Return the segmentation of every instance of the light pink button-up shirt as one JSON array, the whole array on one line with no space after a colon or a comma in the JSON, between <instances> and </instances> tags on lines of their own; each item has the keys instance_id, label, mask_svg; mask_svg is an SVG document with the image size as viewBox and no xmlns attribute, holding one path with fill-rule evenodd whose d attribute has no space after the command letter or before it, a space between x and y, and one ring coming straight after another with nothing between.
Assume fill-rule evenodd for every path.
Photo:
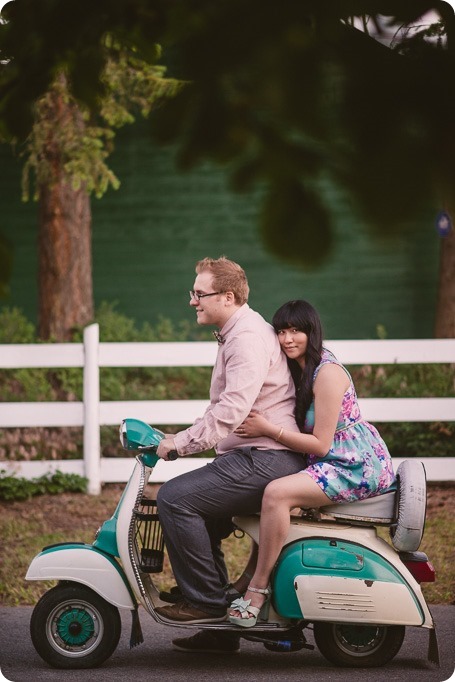
<instances>
[{"instance_id":1,"label":"light pink button-up shirt","mask_svg":"<svg viewBox=\"0 0 455 682\"><path fill-rule=\"evenodd\" d=\"M180 455L187 455L201 452L214 447L218 455L238 447L253 446L263 449L287 449L283 445L267 437L242 438L232 433L244 420L252 409L262 413L264 417L286 430L299 431L294 417L295 401L294 384L274 330L260 315L245 304L234 313L220 331L225 343L220 345L212 376L210 392L210 404L202 417L196 420L191 427L178 433L174 438L175 447Z\"/></svg>"}]
</instances>

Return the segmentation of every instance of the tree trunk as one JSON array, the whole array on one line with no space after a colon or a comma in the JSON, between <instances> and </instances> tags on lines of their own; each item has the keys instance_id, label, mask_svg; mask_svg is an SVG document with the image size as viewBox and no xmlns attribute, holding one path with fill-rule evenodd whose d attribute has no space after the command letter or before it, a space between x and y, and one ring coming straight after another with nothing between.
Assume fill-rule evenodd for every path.
<instances>
[{"instance_id":1,"label":"tree trunk","mask_svg":"<svg viewBox=\"0 0 455 682\"><path fill-rule=\"evenodd\" d=\"M437 305L435 327L435 337L440 338L455 338L455 226L453 226L451 231L446 237L441 237L439 275ZM455 215L452 210L451 215Z\"/></svg>"},{"instance_id":2,"label":"tree trunk","mask_svg":"<svg viewBox=\"0 0 455 682\"><path fill-rule=\"evenodd\" d=\"M65 170L71 140L85 134L85 123L79 107L66 96L66 78L63 73L59 75L58 86L51 91L42 108L42 120L45 124L45 139L41 149L42 163L46 171L39 184L39 236L38 240L39 258L39 338L66 341L71 339L73 327L89 324L93 317L92 260L91 251L91 218L90 197L83 183L75 190Z\"/></svg>"},{"instance_id":3,"label":"tree trunk","mask_svg":"<svg viewBox=\"0 0 455 682\"><path fill-rule=\"evenodd\" d=\"M92 262L91 253L91 221L90 198L83 187L75 191L65 180L61 180L58 184L40 189L39 209L39 334L42 339L52 338L58 341L70 341L73 327L87 325L93 318Z\"/></svg>"}]
</instances>

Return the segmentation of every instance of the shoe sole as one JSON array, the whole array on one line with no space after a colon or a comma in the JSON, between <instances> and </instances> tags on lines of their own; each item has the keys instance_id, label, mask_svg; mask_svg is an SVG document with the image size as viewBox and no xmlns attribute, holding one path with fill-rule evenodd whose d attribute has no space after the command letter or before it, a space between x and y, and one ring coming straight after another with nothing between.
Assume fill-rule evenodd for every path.
<instances>
[{"instance_id":1,"label":"shoe sole","mask_svg":"<svg viewBox=\"0 0 455 682\"><path fill-rule=\"evenodd\" d=\"M197 618L189 620L185 620L171 619L164 616L158 613L159 618L164 621L169 623L176 624L194 624L215 623L227 621L227 615L217 617Z\"/></svg>"}]
</instances>

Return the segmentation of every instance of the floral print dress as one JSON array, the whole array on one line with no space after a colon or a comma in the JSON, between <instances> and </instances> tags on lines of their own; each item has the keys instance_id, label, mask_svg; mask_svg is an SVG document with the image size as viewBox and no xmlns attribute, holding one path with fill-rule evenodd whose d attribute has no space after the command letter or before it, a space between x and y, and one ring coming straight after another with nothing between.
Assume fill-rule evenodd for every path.
<instances>
[{"instance_id":1,"label":"floral print dress","mask_svg":"<svg viewBox=\"0 0 455 682\"><path fill-rule=\"evenodd\" d=\"M326 456L322 458L315 455L308 455L308 467L303 471L312 477L333 502L350 502L381 494L395 488L395 479L391 458L386 445L374 426L362 419L354 384L348 372L329 350L324 349L320 363L314 372L313 384L321 367L328 363L333 363L342 367L350 379L350 386L344 394L337 427L332 445ZM314 401L306 414L304 432L312 433L314 426Z\"/></svg>"}]
</instances>

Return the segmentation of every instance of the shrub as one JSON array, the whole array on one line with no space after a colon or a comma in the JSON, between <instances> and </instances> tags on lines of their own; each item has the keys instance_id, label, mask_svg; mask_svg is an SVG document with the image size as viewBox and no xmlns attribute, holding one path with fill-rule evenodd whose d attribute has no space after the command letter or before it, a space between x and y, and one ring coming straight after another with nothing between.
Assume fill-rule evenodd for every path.
<instances>
[{"instance_id":1,"label":"shrub","mask_svg":"<svg viewBox=\"0 0 455 682\"><path fill-rule=\"evenodd\" d=\"M438 422L432 423L406 422L404 423L391 423L375 424L385 441L392 456L408 458L413 457L455 457L455 423Z\"/></svg>"},{"instance_id":2,"label":"shrub","mask_svg":"<svg viewBox=\"0 0 455 682\"><path fill-rule=\"evenodd\" d=\"M36 335L34 325L26 319L22 312L17 308L6 308L0 309L0 344L13 343L36 343Z\"/></svg>"},{"instance_id":3,"label":"shrub","mask_svg":"<svg viewBox=\"0 0 455 682\"><path fill-rule=\"evenodd\" d=\"M50 494L57 494L65 492L80 493L87 493L87 479L75 474L66 474L58 471L53 474L49 473L37 478L31 480L9 475L4 470L0 470L0 500L8 501L21 500L25 500L37 495Z\"/></svg>"}]
</instances>

